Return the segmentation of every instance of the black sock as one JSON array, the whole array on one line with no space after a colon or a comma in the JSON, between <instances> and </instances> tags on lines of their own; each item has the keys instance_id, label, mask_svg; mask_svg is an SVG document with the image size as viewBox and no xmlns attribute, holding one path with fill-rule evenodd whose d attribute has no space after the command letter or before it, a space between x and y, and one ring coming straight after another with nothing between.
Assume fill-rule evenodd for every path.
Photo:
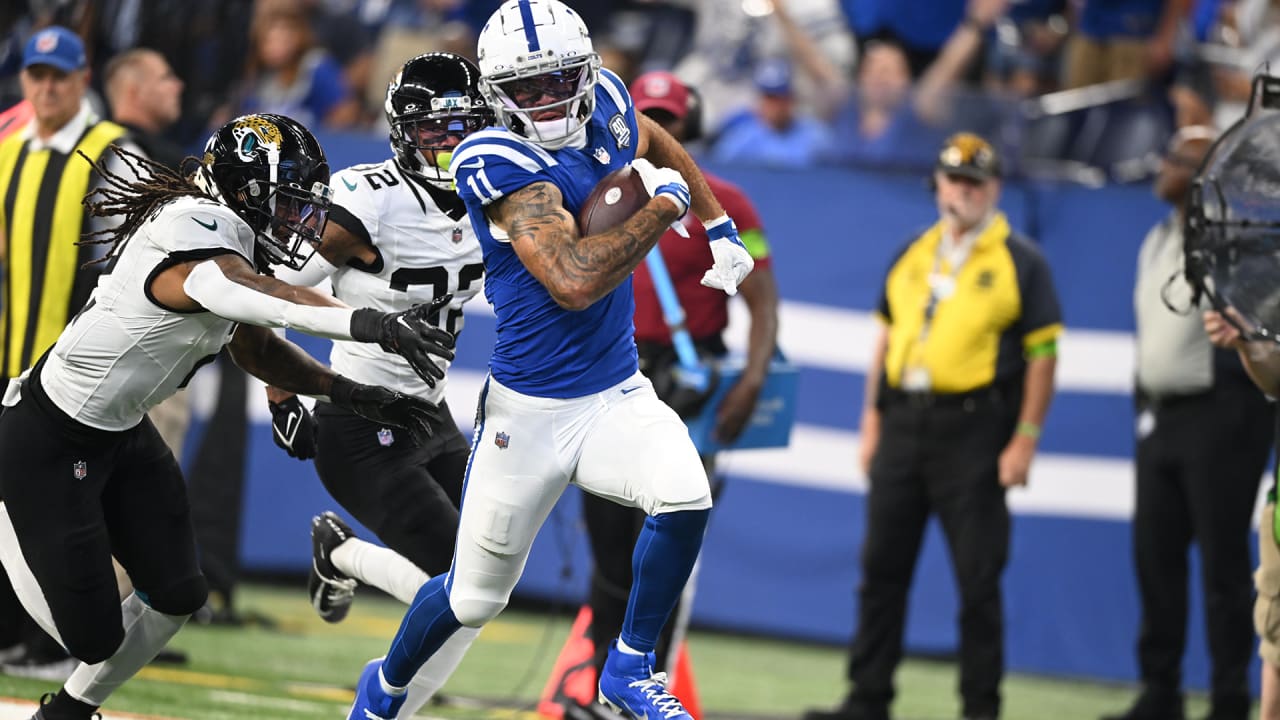
<instances>
[{"instance_id":1,"label":"black sock","mask_svg":"<svg viewBox=\"0 0 1280 720\"><path fill-rule=\"evenodd\" d=\"M53 698L48 705L44 706L45 717L49 720L89 720L93 716L98 707L77 700L69 695L63 687Z\"/></svg>"}]
</instances>

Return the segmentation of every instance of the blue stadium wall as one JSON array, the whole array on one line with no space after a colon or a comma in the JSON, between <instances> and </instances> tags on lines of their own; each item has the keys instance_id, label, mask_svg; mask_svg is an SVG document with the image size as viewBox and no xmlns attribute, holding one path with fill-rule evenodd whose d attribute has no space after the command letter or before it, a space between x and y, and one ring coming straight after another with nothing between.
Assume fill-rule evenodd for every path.
<instances>
[{"instance_id":1,"label":"blue stadium wall","mask_svg":"<svg viewBox=\"0 0 1280 720\"><path fill-rule=\"evenodd\" d=\"M795 436L788 450L729 452L722 463L729 481L711 521L699 575L694 621L707 627L836 643L845 643L854 628L866 481L856 467L857 426L878 285L894 251L936 214L922 178L839 170L798 171L718 168L714 171L744 187L759 207L773 249L782 302L782 346L802 369ZM1008 665L1016 671L1122 680L1135 678L1134 641L1139 619L1128 522L1132 511L1132 279L1137 248L1145 232L1166 210L1144 186L1094 189L1053 185L1009 185L1000 202L1015 226L1038 239L1054 271L1069 330L1062 344L1059 384L1029 488L1009 493L1015 513L1012 557L1005 578ZM313 513L336 506L317 481L312 465L292 460L272 445L261 389L253 386L248 399L253 420L243 532L243 563L251 571L303 571L309 562L308 520ZM584 596L591 564L574 489L569 491L539 536L517 595L576 603ZM955 651L957 605L946 547L936 526L931 526L911 596L907 643L910 652L945 656ZM461 426L468 429L494 331L493 316L481 299L469 306L448 396ZM1192 614L1185 674L1190 687L1205 687L1208 673L1198 575L1193 573ZM384 141L330 136L324 141L334 167L383 159L390 153ZM208 413L209 388L198 378L193 388L198 412ZM295 337L320 358L328 356L325 342ZM742 312L738 313L736 340L742 341Z\"/></svg>"}]
</instances>

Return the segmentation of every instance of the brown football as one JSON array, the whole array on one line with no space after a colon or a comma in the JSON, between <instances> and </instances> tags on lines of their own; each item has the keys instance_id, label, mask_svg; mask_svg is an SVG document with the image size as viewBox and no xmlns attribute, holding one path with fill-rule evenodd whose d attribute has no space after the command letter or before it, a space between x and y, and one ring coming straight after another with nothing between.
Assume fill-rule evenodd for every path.
<instances>
[{"instance_id":1,"label":"brown football","mask_svg":"<svg viewBox=\"0 0 1280 720\"><path fill-rule=\"evenodd\" d=\"M581 236L595 235L608 230L622 223L649 202L650 198L638 173L634 172L630 166L626 166L607 175L596 185L579 210L577 219Z\"/></svg>"}]
</instances>

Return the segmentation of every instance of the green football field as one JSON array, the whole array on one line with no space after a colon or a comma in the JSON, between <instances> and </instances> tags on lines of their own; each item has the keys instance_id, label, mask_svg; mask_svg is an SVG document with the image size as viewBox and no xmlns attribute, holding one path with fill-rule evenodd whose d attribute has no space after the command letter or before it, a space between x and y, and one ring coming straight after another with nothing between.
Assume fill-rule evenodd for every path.
<instances>
[{"instance_id":1,"label":"green football field","mask_svg":"<svg viewBox=\"0 0 1280 720\"><path fill-rule=\"evenodd\" d=\"M115 694L105 710L193 720L222 720L232 718L344 718L352 696L351 688L365 660L383 654L403 612L403 605L363 588L347 621L329 626L314 616L301 587L253 586L243 589L238 608L273 619L274 627L225 628L188 624L170 645L190 653L190 664L179 667L151 665ZM798 718L806 707L832 705L843 693L843 649L695 631L688 640L702 706L706 718ZM445 704L427 706L421 718L534 718L533 707L567 634L571 619L567 611L558 614L509 611L487 627L444 691ZM1005 681L1005 720L1089 719L1123 708L1131 700L1133 688L1014 675ZM959 716L954 665L942 662L908 661L899 672L895 717L905 720L950 720ZM34 701L41 693L56 690L56 684L0 676L0 698ZM26 718L31 712L0 703L0 720ZM1199 717L1207 711L1202 697L1189 702L1188 717Z\"/></svg>"}]
</instances>

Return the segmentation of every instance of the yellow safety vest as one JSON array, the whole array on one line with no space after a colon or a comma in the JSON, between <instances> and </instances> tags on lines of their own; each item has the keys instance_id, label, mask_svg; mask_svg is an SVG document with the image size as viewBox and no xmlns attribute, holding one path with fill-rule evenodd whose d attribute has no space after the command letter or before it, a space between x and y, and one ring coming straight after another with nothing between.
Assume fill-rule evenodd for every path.
<instances>
[{"instance_id":1,"label":"yellow safety vest","mask_svg":"<svg viewBox=\"0 0 1280 720\"><path fill-rule=\"evenodd\" d=\"M76 245L86 228L86 212L81 203L89 189L92 167L77 151L97 162L110 144L123 136L127 130L113 122L101 121L87 128L69 155L49 149L30 151L27 141L18 132L0 142L0 227L6 236L8 251L4 274L3 306L0 310L0 337L3 343L0 358L0 377L16 377L56 341L77 308L70 307L77 296L83 301L88 289L76 286L81 266L92 257L91 249Z\"/></svg>"}]
</instances>

